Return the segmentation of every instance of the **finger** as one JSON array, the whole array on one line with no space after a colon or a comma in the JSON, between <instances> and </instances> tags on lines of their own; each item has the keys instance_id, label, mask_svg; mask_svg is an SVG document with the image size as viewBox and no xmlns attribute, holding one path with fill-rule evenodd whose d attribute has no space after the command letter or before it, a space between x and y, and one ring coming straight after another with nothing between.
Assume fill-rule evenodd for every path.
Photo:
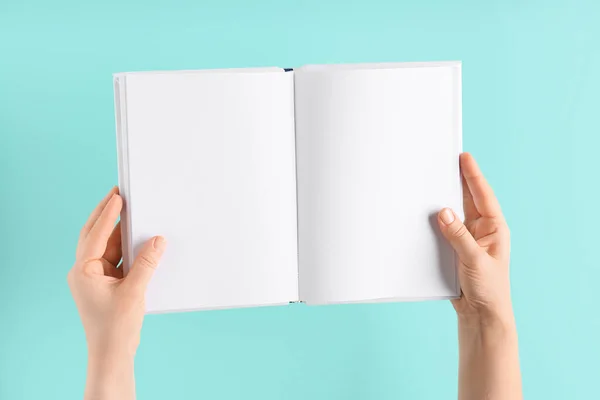
<instances>
[{"instance_id":1,"label":"finger","mask_svg":"<svg viewBox=\"0 0 600 400\"><path fill-rule=\"evenodd\" d=\"M113 194L113 195L96 221L82 244L83 249L82 256L86 259L98 259L103 256L107 248L107 243L110 236L119 216L122 206L122 198L117 194Z\"/></svg>"},{"instance_id":2,"label":"finger","mask_svg":"<svg viewBox=\"0 0 600 400\"><path fill-rule=\"evenodd\" d=\"M114 266L118 265L122 257L121 232L121 222L119 221L113 230L108 240L106 249L103 256L104 259Z\"/></svg>"},{"instance_id":3,"label":"finger","mask_svg":"<svg viewBox=\"0 0 600 400\"><path fill-rule=\"evenodd\" d=\"M466 182L472 196L473 202L477 211L480 215L485 217L494 218L502 216L500 205L490 186L481 172L474 158L468 153L463 153L460 157L460 163L462 174Z\"/></svg>"},{"instance_id":4,"label":"finger","mask_svg":"<svg viewBox=\"0 0 600 400\"><path fill-rule=\"evenodd\" d=\"M126 286L133 290L137 290L145 292L147 286L155 271L158 266L161 257L166 247L166 242L164 238L157 236L146 242L136 257L130 270L125 280Z\"/></svg>"},{"instance_id":5,"label":"finger","mask_svg":"<svg viewBox=\"0 0 600 400\"><path fill-rule=\"evenodd\" d=\"M79 239L79 243L81 243L89 233L94 224L102 212L108 202L113 195L118 192L118 189L115 185L109 192L100 202L92 212L81 230Z\"/></svg>"},{"instance_id":6,"label":"finger","mask_svg":"<svg viewBox=\"0 0 600 400\"><path fill-rule=\"evenodd\" d=\"M481 216L478 211L473 200L473 197L468 186L464 177L461 172L461 178L463 197L463 208L465 217L465 221L471 221L475 220Z\"/></svg>"},{"instance_id":7,"label":"finger","mask_svg":"<svg viewBox=\"0 0 600 400\"><path fill-rule=\"evenodd\" d=\"M466 265L473 266L479 257L483 254L484 250L480 247L466 227L459 219L455 213L450 208L444 208L438 215L438 220L442 233L456 252L460 260Z\"/></svg>"}]
</instances>

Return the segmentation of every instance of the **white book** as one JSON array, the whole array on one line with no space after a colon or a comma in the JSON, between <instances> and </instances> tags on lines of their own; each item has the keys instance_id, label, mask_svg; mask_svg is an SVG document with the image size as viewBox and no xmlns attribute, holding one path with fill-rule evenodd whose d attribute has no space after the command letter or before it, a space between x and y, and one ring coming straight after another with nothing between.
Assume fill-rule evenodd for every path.
<instances>
[{"instance_id":1,"label":"white book","mask_svg":"<svg viewBox=\"0 0 600 400\"><path fill-rule=\"evenodd\" d=\"M462 196L458 157L462 150L461 66L459 62L409 63L305 66L292 70L279 68L123 73L114 76L120 189L125 205L122 216L124 272L128 271L140 246L155 234L167 238L168 247L147 289L146 304L148 313L273 305L302 302L312 305L337 303L450 299L460 295L454 252L439 234L435 215L443 206L462 211Z\"/></svg>"}]
</instances>

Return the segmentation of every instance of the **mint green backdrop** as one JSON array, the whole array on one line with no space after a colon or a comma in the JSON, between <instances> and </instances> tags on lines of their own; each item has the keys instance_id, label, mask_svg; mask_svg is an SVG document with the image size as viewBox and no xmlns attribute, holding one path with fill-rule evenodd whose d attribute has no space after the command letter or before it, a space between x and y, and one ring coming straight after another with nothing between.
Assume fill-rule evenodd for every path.
<instances>
[{"instance_id":1,"label":"mint green backdrop","mask_svg":"<svg viewBox=\"0 0 600 400\"><path fill-rule=\"evenodd\" d=\"M597 1L467 1L231 1L17 1L1 0L0 13L0 399L75 399L81 397L85 381L86 349L84 335L64 277L72 264L77 234L88 213L117 179L111 73L120 71L265 66L289 67L309 63L450 60L463 60L464 147L475 154L500 199L511 228L513 241L512 266L513 297L518 323L525 394L528 399L597 399L600 370L600 311L597 306L600 283L599 240L600 54L600 5ZM454 399L457 391L457 340L454 311L448 302L317 307L298 306L148 316L135 366L139 399Z\"/></svg>"}]
</instances>

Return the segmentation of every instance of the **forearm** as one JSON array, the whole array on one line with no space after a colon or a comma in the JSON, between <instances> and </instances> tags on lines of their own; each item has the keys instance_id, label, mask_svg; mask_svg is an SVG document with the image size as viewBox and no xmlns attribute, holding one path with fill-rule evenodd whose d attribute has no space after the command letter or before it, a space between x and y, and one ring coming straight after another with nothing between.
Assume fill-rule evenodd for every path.
<instances>
[{"instance_id":1,"label":"forearm","mask_svg":"<svg viewBox=\"0 0 600 400\"><path fill-rule=\"evenodd\" d=\"M88 368L84 400L135 400L135 395L134 364L134 360L133 356L126 355L122 356L117 354L90 354L88 361Z\"/></svg>"},{"instance_id":2,"label":"forearm","mask_svg":"<svg viewBox=\"0 0 600 400\"><path fill-rule=\"evenodd\" d=\"M459 318L459 345L460 353L459 376L459 400L522 400L521 376L519 364L517 332L513 317L503 320L499 320L484 324L478 321L467 320Z\"/></svg>"}]
</instances>

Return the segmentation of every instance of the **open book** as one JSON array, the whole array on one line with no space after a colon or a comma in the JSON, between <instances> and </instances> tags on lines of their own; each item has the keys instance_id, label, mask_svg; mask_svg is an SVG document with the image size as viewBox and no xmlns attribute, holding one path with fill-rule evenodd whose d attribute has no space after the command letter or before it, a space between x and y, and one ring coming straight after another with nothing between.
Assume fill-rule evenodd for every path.
<instances>
[{"instance_id":1,"label":"open book","mask_svg":"<svg viewBox=\"0 0 600 400\"><path fill-rule=\"evenodd\" d=\"M273 68L123 73L114 76L120 190L125 206L121 217L125 273L130 269L138 247L154 235L163 235L169 244L145 296L148 313L282 304L299 301L311 304L439 299L456 298L460 293L453 251L439 234L435 214L445 206L463 210L459 161L462 144L461 107L461 64L457 62L435 62L353 65L318 65L291 69Z\"/></svg>"}]
</instances>

